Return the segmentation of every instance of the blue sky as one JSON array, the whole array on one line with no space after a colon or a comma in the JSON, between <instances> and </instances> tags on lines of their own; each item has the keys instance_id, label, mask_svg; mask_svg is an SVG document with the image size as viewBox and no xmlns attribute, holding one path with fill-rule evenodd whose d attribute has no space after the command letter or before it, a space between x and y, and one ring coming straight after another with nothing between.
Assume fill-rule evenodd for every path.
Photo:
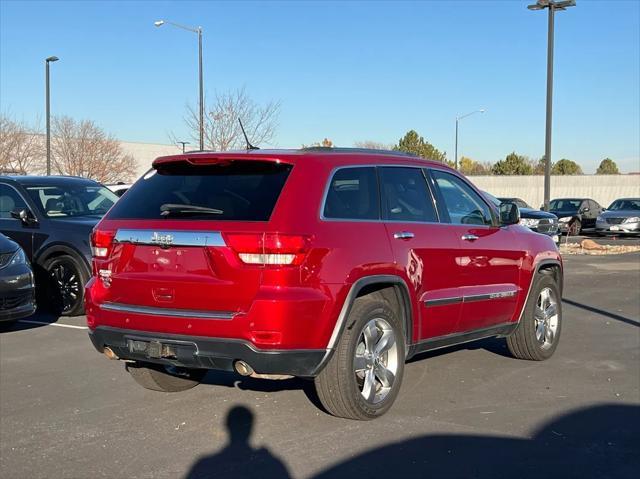
<instances>
[{"instance_id":1,"label":"blue sky","mask_svg":"<svg viewBox=\"0 0 640 479\"><path fill-rule=\"evenodd\" d=\"M544 152L546 53L546 13L526 10L527 1L317 2L57 1L39 2L0 0L0 111L31 123L44 117L44 58L54 54L62 59L52 66L52 112L93 120L109 132L126 141L168 143L170 131L182 138L189 136L183 121L185 103L197 101L197 35L170 27L154 28L153 21L160 18L203 27L205 91L210 95L243 86L257 102L280 100L281 108L275 144L281 147L296 147L329 137L337 146L350 146L362 139L394 144L408 129L414 129L453 158L455 117L482 107L488 111L461 121L459 153L481 161L497 161L513 150L538 159ZM617 161L623 171L640 171L640 0L578 1L578 6L556 15L556 46L553 157L577 160L589 174L606 155Z\"/></svg>"}]
</instances>

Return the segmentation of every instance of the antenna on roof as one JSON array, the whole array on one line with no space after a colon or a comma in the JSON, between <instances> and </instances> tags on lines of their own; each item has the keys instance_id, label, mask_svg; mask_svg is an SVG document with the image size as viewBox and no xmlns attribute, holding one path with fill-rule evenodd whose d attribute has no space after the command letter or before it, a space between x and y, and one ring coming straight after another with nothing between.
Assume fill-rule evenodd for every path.
<instances>
[{"instance_id":1,"label":"antenna on roof","mask_svg":"<svg viewBox=\"0 0 640 479\"><path fill-rule=\"evenodd\" d=\"M249 150L255 150L259 149L258 147L254 146L250 143L240 118L238 118L239 123L246 143L246 149Z\"/></svg>"}]
</instances>

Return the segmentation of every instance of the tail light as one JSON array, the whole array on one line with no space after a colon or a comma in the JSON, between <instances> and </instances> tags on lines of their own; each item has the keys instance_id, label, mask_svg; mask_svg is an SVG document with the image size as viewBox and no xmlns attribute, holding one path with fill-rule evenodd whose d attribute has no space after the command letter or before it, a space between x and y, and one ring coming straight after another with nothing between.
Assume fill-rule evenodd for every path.
<instances>
[{"instance_id":1,"label":"tail light","mask_svg":"<svg viewBox=\"0 0 640 479\"><path fill-rule=\"evenodd\" d=\"M115 235L115 231L93 230L91 234L91 248L92 254L94 258L105 258L109 256Z\"/></svg>"},{"instance_id":2,"label":"tail light","mask_svg":"<svg viewBox=\"0 0 640 479\"><path fill-rule=\"evenodd\" d=\"M308 236L273 233L224 233L225 241L230 248L235 251L242 262L246 264L261 265L297 265L301 264L309 248L310 239Z\"/></svg>"}]
</instances>

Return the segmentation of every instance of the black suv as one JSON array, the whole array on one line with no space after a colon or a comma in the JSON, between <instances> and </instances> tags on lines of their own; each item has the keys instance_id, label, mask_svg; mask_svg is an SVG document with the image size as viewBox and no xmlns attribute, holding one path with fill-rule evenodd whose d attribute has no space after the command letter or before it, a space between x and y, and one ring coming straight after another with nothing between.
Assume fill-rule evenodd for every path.
<instances>
[{"instance_id":1,"label":"black suv","mask_svg":"<svg viewBox=\"0 0 640 479\"><path fill-rule=\"evenodd\" d=\"M84 313L84 286L90 275L91 255L89 237L94 226L116 201L117 196L99 183L85 178L58 176L1 176L0 181L0 232L11 238L23 248L34 268L39 294L43 300L40 304L50 305L55 312L71 316Z\"/></svg>"},{"instance_id":2,"label":"black suv","mask_svg":"<svg viewBox=\"0 0 640 479\"><path fill-rule=\"evenodd\" d=\"M489 193L483 192L499 209L501 203L513 203L517 205L520 212L520 224L527 227L533 231L550 236L557 245L560 239L559 232L558 219L554 214L540 210L534 209L523 200L519 198L497 198Z\"/></svg>"},{"instance_id":3,"label":"black suv","mask_svg":"<svg viewBox=\"0 0 640 479\"><path fill-rule=\"evenodd\" d=\"M558 218L561 233L566 233L571 236L579 235L583 229L595 229L597 217L601 214L603 210L602 206L592 199L586 198L563 198L561 199L555 199L550 202L549 208L551 213L555 214Z\"/></svg>"}]
</instances>

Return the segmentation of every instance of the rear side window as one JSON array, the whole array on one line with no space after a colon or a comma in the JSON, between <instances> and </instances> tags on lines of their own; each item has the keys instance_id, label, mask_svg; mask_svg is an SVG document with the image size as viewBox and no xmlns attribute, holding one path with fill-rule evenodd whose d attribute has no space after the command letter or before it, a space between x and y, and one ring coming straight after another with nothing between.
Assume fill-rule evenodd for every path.
<instances>
[{"instance_id":1,"label":"rear side window","mask_svg":"<svg viewBox=\"0 0 640 479\"><path fill-rule=\"evenodd\" d=\"M241 160L209 165L200 165L170 164L151 171L133 185L125 196L116 203L107 216L111 219L194 219L244 221L268 221L292 167L286 164L271 162Z\"/></svg>"},{"instance_id":2,"label":"rear side window","mask_svg":"<svg viewBox=\"0 0 640 479\"><path fill-rule=\"evenodd\" d=\"M379 199L376 173L374 167L362 167L358 168L343 168L335 172L330 182L325 203L323 214L324 218L374 220L379 219Z\"/></svg>"},{"instance_id":3,"label":"rear side window","mask_svg":"<svg viewBox=\"0 0 640 479\"><path fill-rule=\"evenodd\" d=\"M382 167L380 171L380 181L382 193L382 212L384 220L401 221L437 222L435 210L422 170L417 168L391 167Z\"/></svg>"}]
</instances>

